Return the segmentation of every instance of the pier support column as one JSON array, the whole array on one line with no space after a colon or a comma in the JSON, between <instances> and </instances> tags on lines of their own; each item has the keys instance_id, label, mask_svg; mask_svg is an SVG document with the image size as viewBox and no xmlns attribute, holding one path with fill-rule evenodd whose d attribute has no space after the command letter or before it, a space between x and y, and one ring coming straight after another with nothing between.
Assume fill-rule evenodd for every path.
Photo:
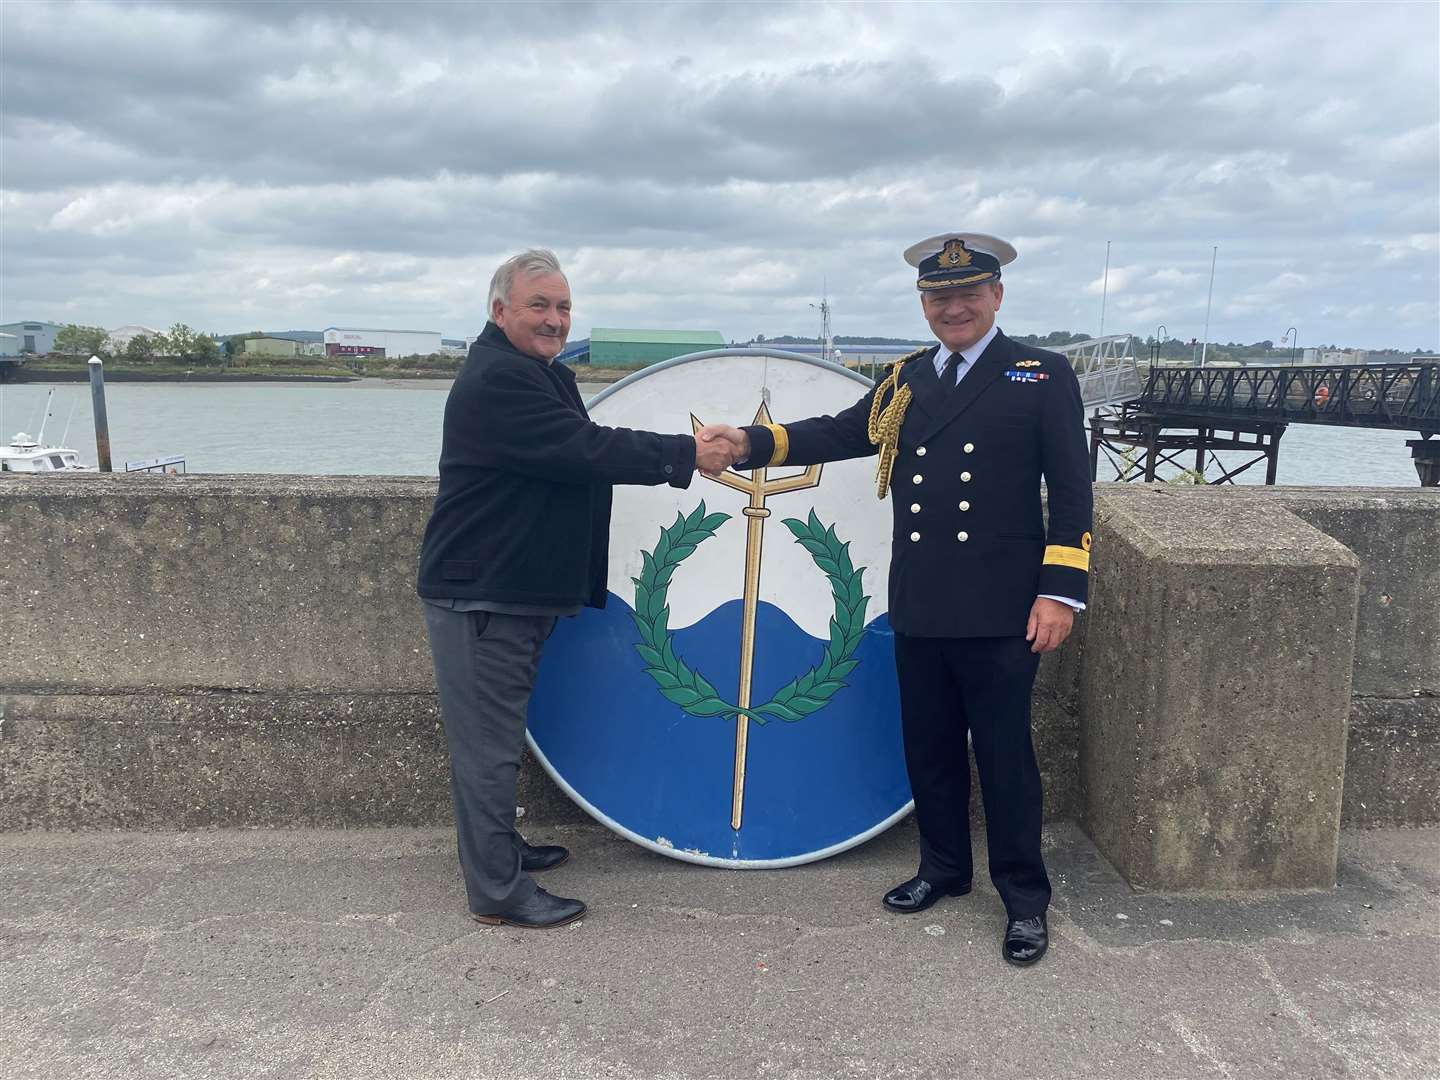
<instances>
[{"instance_id":1,"label":"pier support column","mask_svg":"<svg viewBox=\"0 0 1440 1080\"><path fill-rule=\"evenodd\" d=\"M1146 499L1098 495L1094 572L1081 681L1080 777L1083 826L1132 886L1155 890L1315 888L1334 884L1345 760L1359 583L1359 560L1347 548L1276 504L1257 500L1216 513L1214 504L1158 489Z\"/></svg>"},{"instance_id":2,"label":"pier support column","mask_svg":"<svg viewBox=\"0 0 1440 1080\"><path fill-rule=\"evenodd\" d=\"M1429 487L1440 487L1440 438L1423 438L1418 440L1407 440L1407 445L1411 450L1414 464L1422 486Z\"/></svg>"}]
</instances>

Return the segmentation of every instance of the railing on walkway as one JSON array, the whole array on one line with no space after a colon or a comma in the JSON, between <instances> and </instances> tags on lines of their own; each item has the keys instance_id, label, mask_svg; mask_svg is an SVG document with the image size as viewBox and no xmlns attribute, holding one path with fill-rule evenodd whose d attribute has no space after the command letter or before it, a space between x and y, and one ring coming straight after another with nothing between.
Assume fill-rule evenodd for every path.
<instances>
[{"instance_id":1,"label":"railing on walkway","mask_svg":"<svg viewBox=\"0 0 1440 1080\"><path fill-rule=\"evenodd\" d=\"M1192 418L1239 421L1270 421L1409 430L1429 436L1440 433L1440 363L1406 363L1362 365L1213 368L1152 368L1143 390L1132 404L1140 411L1162 418Z\"/></svg>"},{"instance_id":2,"label":"railing on walkway","mask_svg":"<svg viewBox=\"0 0 1440 1080\"><path fill-rule=\"evenodd\" d=\"M1141 393L1141 380L1132 347L1133 335L1121 334L1086 340L1054 349L1069 358L1080 382L1082 399L1088 410L1132 399Z\"/></svg>"}]
</instances>

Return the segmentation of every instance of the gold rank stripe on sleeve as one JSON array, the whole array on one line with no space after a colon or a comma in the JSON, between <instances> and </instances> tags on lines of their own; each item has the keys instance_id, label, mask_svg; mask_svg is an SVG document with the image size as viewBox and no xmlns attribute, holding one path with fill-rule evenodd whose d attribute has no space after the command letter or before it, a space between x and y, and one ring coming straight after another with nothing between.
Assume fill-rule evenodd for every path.
<instances>
[{"instance_id":1,"label":"gold rank stripe on sleeve","mask_svg":"<svg viewBox=\"0 0 1440 1080\"><path fill-rule=\"evenodd\" d=\"M774 449L767 467L773 467L783 465L787 459L789 450L788 433L783 425L773 424L766 424L765 426L770 432L774 441Z\"/></svg>"},{"instance_id":2,"label":"gold rank stripe on sleeve","mask_svg":"<svg viewBox=\"0 0 1440 1080\"><path fill-rule=\"evenodd\" d=\"M1058 565L1089 572L1090 553L1082 548L1053 545L1048 545L1044 550L1043 565Z\"/></svg>"}]
</instances>

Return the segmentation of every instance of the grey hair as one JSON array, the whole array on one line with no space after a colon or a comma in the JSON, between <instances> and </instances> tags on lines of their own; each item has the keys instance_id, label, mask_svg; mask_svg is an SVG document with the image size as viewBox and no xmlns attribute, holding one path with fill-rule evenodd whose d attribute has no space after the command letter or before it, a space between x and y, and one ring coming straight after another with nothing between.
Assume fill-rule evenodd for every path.
<instances>
[{"instance_id":1,"label":"grey hair","mask_svg":"<svg viewBox=\"0 0 1440 1080\"><path fill-rule=\"evenodd\" d=\"M557 273L564 276L557 257L549 249L529 249L506 260L496 271L491 281L487 306L487 315L492 312L496 300L508 305L516 274L528 275L543 273Z\"/></svg>"}]
</instances>

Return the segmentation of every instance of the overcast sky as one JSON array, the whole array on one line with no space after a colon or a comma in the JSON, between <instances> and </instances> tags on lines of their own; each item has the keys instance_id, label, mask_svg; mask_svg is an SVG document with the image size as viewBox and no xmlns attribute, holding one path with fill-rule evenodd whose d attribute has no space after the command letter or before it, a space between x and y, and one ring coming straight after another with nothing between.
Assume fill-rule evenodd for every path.
<instances>
[{"instance_id":1,"label":"overcast sky","mask_svg":"<svg viewBox=\"0 0 1440 1080\"><path fill-rule=\"evenodd\" d=\"M213 332L337 325L430 329L458 338L483 326L485 288L497 262L526 245L551 246L570 272L577 339L592 326L720 329L728 338L819 332L812 304L828 291L835 333L926 336L904 247L947 228L997 233L1018 247L999 321L1011 333L1100 329L1105 242L1112 241L1105 330L1201 337L1213 245L1219 245L1210 340L1275 340L1297 325L1301 343L1435 349L1440 340L1440 6L1434 3L1117 5L807 4L51 4L0 3L3 74L3 251L0 322L34 318L99 325L184 323Z\"/></svg>"}]
</instances>

